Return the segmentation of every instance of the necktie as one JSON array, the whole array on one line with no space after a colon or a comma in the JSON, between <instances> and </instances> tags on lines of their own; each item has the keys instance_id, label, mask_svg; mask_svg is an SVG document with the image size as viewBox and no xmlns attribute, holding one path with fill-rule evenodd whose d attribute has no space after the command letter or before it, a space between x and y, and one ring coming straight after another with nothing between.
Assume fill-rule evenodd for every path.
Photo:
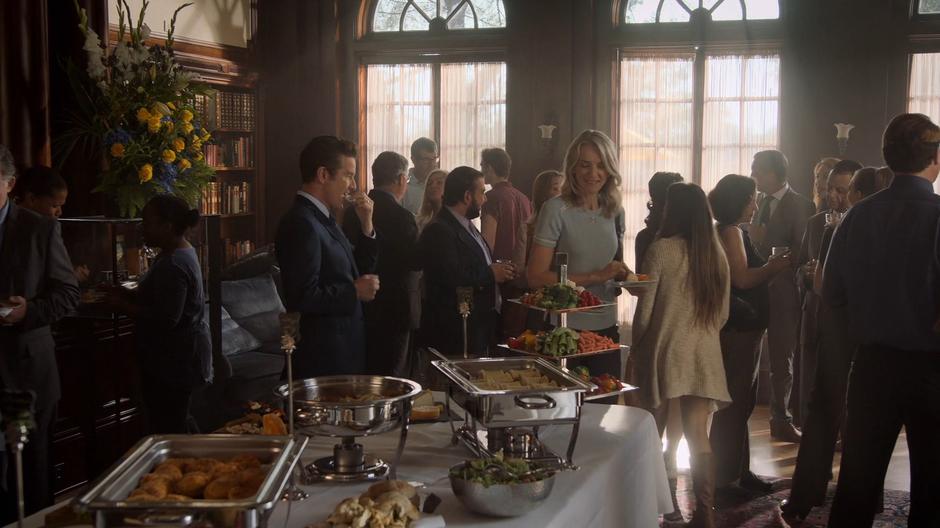
<instances>
[{"instance_id":1,"label":"necktie","mask_svg":"<svg viewBox=\"0 0 940 528\"><path fill-rule=\"evenodd\" d=\"M775 198L773 195L767 194L762 198L758 208L757 225L768 225L771 214L771 204Z\"/></svg>"}]
</instances>

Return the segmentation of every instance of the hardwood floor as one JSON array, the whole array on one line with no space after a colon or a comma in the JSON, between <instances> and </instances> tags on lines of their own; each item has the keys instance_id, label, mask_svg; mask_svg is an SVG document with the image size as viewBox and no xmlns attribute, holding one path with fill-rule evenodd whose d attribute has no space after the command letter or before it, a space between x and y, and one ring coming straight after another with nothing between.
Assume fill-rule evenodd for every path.
<instances>
[{"instance_id":1,"label":"hardwood floor","mask_svg":"<svg viewBox=\"0 0 940 528\"><path fill-rule=\"evenodd\" d=\"M751 469L759 475L787 478L792 477L796 462L799 445L775 441L770 437L769 410L766 405L759 405L755 410L749 422L751 453ZM884 483L886 489L910 491L910 474L909 455L905 434L902 430L895 447ZM683 438L677 456L679 468L687 469L689 465L687 444ZM834 478L838 478L840 453L836 452L833 466Z\"/></svg>"}]
</instances>

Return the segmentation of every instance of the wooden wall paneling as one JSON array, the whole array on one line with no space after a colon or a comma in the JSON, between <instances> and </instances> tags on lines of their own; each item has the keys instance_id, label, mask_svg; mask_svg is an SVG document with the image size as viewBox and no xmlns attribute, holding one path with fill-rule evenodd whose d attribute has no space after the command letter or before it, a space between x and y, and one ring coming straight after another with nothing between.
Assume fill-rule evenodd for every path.
<instances>
[{"instance_id":1,"label":"wooden wall paneling","mask_svg":"<svg viewBox=\"0 0 940 528\"><path fill-rule=\"evenodd\" d=\"M9 148L17 164L24 167L36 164L50 164L51 155L48 105L49 105L48 33L45 23L47 7L47 0L12 0L0 3L0 91L0 142Z\"/></svg>"}]
</instances>

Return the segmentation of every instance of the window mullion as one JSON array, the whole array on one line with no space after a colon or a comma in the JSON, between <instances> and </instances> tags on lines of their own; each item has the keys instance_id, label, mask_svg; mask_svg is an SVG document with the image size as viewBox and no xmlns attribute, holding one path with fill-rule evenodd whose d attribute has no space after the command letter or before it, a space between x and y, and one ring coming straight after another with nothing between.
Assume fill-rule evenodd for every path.
<instances>
[{"instance_id":1,"label":"window mullion","mask_svg":"<svg viewBox=\"0 0 940 528\"><path fill-rule=\"evenodd\" d=\"M705 62L706 58L703 48L697 47L694 65L694 79L693 104L692 173L691 180L701 185L702 179L702 154L704 127L705 69Z\"/></svg>"},{"instance_id":2,"label":"window mullion","mask_svg":"<svg viewBox=\"0 0 940 528\"><path fill-rule=\"evenodd\" d=\"M441 139L442 124L441 119L442 115L441 106L442 94L441 71L441 63L437 62L432 65L432 106L433 110L432 119L432 133L436 143L441 146Z\"/></svg>"}]
</instances>

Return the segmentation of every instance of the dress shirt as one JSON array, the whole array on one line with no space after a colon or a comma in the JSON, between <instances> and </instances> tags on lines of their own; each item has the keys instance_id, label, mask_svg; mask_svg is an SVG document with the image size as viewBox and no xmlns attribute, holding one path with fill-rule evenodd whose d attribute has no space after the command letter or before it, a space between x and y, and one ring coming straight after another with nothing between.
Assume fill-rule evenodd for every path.
<instances>
[{"instance_id":1,"label":"dress shirt","mask_svg":"<svg viewBox=\"0 0 940 528\"><path fill-rule=\"evenodd\" d=\"M408 179L406 193L402 202L403 206L417 216L420 212L424 197L427 177L423 183L415 177L413 167L408 171Z\"/></svg>"},{"instance_id":2,"label":"dress shirt","mask_svg":"<svg viewBox=\"0 0 940 528\"><path fill-rule=\"evenodd\" d=\"M1 209L0 207L0 250L3 246L4 228L5 222L10 206L10 198L8 197L7 201Z\"/></svg>"},{"instance_id":3,"label":"dress shirt","mask_svg":"<svg viewBox=\"0 0 940 528\"><path fill-rule=\"evenodd\" d=\"M769 222L777 207L782 199L790 190L789 182L785 182L783 187L777 191L769 195L763 194L759 202L759 203L771 198L765 207L769 207L769 211L764 216L759 210L757 215L754 216L754 221L751 223L759 223L759 219Z\"/></svg>"},{"instance_id":4,"label":"dress shirt","mask_svg":"<svg viewBox=\"0 0 940 528\"><path fill-rule=\"evenodd\" d=\"M335 221L328 207L321 201L314 196L302 190L297 192L298 195L303 197L310 201L314 205L328 218ZM366 236L373 239L377 236L373 228L372 233Z\"/></svg>"},{"instance_id":5,"label":"dress shirt","mask_svg":"<svg viewBox=\"0 0 940 528\"><path fill-rule=\"evenodd\" d=\"M921 177L899 173L888 188L854 205L835 230L825 264L823 284L823 298L830 306L846 310L852 335L863 345L877 345L912 351L940 351L940 335L933 330L940 306L940 262L937 249L937 230L940 219L940 196L934 194L931 183Z\"/></svg>"}]
</instances>

